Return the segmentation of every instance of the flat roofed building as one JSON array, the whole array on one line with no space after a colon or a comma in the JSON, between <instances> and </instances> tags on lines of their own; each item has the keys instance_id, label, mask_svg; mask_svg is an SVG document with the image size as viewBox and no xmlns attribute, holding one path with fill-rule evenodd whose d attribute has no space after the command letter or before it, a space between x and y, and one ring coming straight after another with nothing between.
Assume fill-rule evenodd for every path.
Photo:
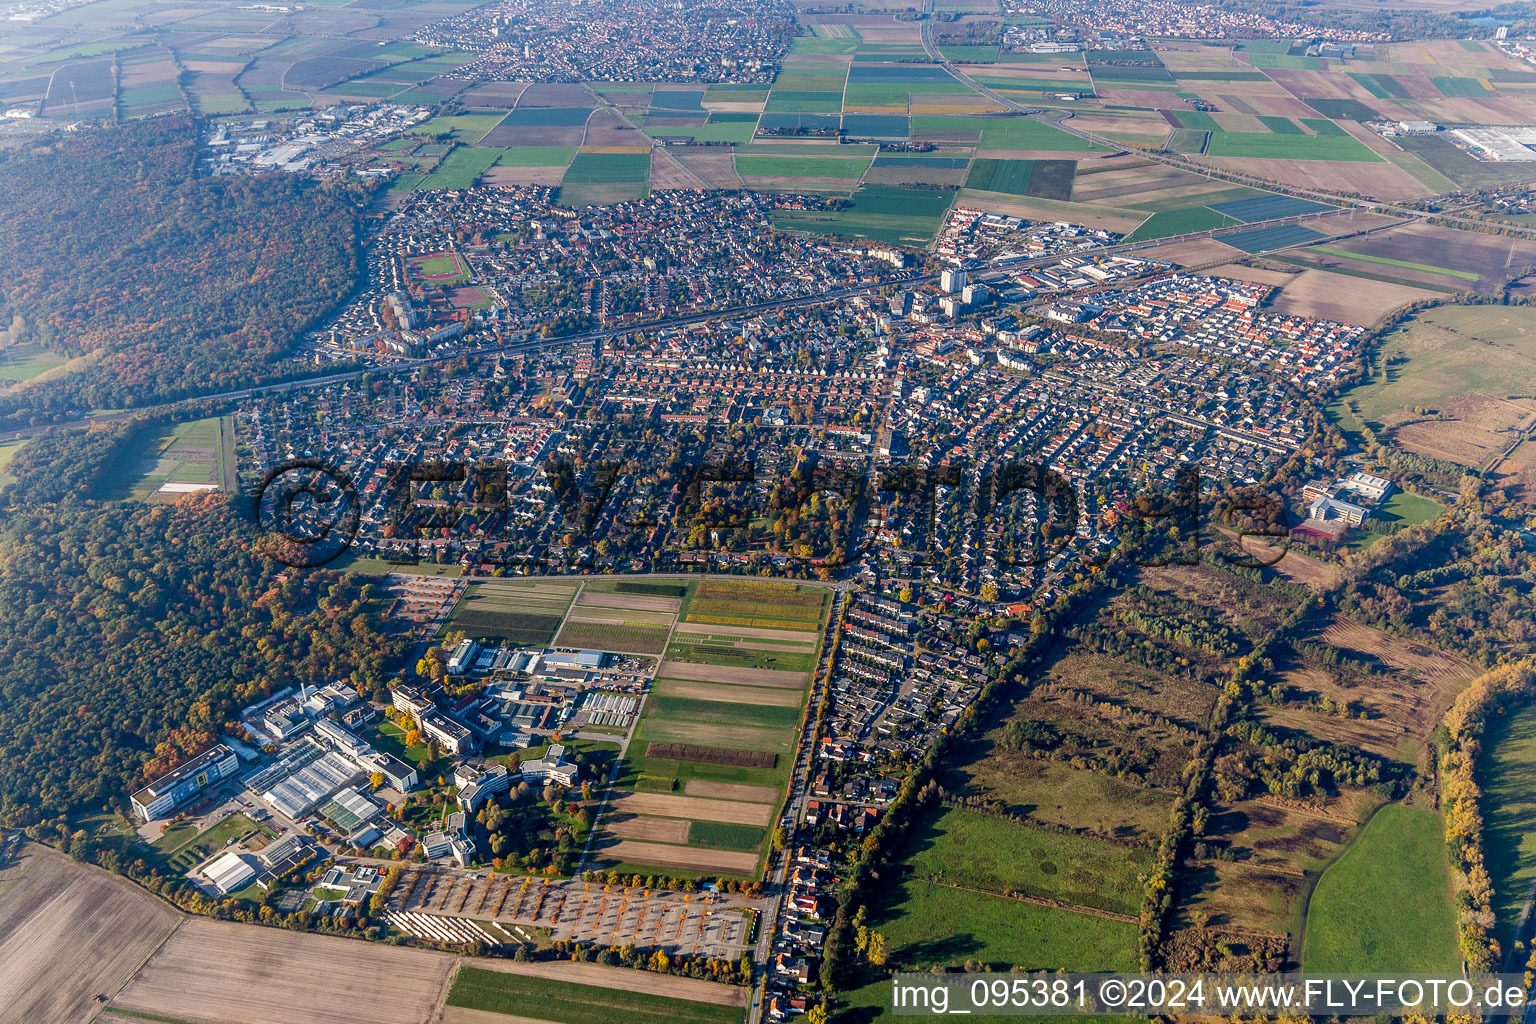
<instances>
[{"instance_id":1,"label":"flat roofed building","mask_svg":"<svg viewBox=\"0 0 1536 1024\"><path fill-rule=\"evenodd\" d=\"M458 801L463 810L472 814L487 800L499 793L506 792L510 789L512 777L504 765L493 763L474 764L464 763L455 768L454 779L459 788Z\"/></svg>"},{"instance_id":2,"label":"flat roofed building","mask_svg":"<svg viewBox=\"0 0 1536 1024\"><path fill-rule=\"evenodd\" d=\"M435 704L418 689L411 686L399 685L392 690L392 704L396 709L419 719L421 715L435 708Z\"/></svg>"},{"instance_id":3,"label":"flat roofed building","mask_svg":"<svg viewBox=\"0 0 1536 1024\"><path fill-rule=\"evenodd\" d=\"M474 640L464 639L455 649L448 662L447 668L450 674L457 675L462 675L472 666L479 651L479 646Z\"/></svg>"},{"instance_id":4,"label":"flat roofed building","mask_svg":"<svg viewBox=\"0 0 1536 1024\"><path fill-rule=\"evenodd\" d=\"M420 720L422 730L435 739L449 752L461 756L472 751L474 746L473 736L465 726L443 715L434 712L424 715Z\"/></svg>"},{"instance_id":5,"label":"flat roofed building","mask_svg":"<svg viewBox=\"0 0 1536 1024\"><path fill-rule=\"evenodd\" d=\"M164 816L210 785L239 773L239 762L235 752L225 744L218 744L153 781L130 798L135 814L145 821L155 820Z\"/></svg>"},{"instance_id":6,"label":"flat roofed building","mask_svg":"<svg viewBox=\"0 0 1536 1024\"><path fill-rule=\"evenodd\" d=\"M530 781L553 781L565 786L574 785L580 774L580 766L565 759L565 747L561 744L551 744L542 758L523 761L520 765L522 779Z\"/></svg>"},{"instance_id":7,"label":"flat roofed building","mask_svg":"<svg viewBox=\"0 0 1536 1024\"><path fill-rule=\"evenodd\" d=\"M229 851L204 868L203 873L222 896L247 886L256 876L257 872L245 856L237 852Z\"/></svg>"},{"instance_id":8,"label":"flat roofed building","mask_svg":"<svg viewBox=\"0 0 1536 1024\"><path fill-rule=\"evenodd\" d=\"M383 775L388 784L403 793L411 792L419 783L419 775L415 767L391 755L375 751L367 759L367 766L370 772L377 771Z\"/></svg>"}]
</instances>

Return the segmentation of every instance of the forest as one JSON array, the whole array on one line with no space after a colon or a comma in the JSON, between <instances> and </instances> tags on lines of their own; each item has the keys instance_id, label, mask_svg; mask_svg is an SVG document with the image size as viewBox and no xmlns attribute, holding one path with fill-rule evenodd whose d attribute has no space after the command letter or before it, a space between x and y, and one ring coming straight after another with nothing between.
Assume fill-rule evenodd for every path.
<instances>
[{"instance_id":1,"label":"forest","mask_svg":"<svg viewBox=\"0 0 1536 1024\"><path fill-rule=\"evenodd\" d=\"M174 505L68 503L11 510L0 532L0 619L7 623L7 656L0 660L0 824L23 826L61 816L126 806L126 794L154 774L201 750L238 717L238 708L293 683L348 680L366 695L378 692L389 664L399 658L401 641L381 635L373 585L332 572L283 573L258 553L252 526L226 498L212 494L189 497Z\"/></svg>"},{"instance_id":2,"label":"forest","mask_svg":"<svg viewBox=\"0 0 1536 1024\"><path fill-rule=\"evenodd\" d=\"M0 322L23 323L19 340L36 340L74 361L66 368L0 398L0 429L66 421L89 409L135 407L300 375L305 368L279 360L298 336L351 293L361 272L360 211L369 194L363 186L341 183L312 184L284 174L217 176L196 173L197 131L189 118L163 117L41 141L30 148L0 152L0 264L14 269L0 288Z\"/></svg>"}]
</instances>

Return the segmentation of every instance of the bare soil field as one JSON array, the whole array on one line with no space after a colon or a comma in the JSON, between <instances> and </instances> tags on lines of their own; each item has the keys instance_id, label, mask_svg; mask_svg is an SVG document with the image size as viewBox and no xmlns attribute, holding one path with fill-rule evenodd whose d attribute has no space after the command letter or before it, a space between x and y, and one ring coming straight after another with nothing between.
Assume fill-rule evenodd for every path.
<instances>
[{"instance_id":1,"label":"bare soil field","mask_svg":"<svg viewBox=\"0 0 1536 1024\"><path fill-rule=\"evenodd\" d=\"M471 88L459 97L459 101L468 107L481 106L492 108L508 109L517 103L518 99L527 87L527 83L511 82L489 82Z\"/></svg>"},{"instance_id":2,"label":"bare soil field","mask_svg":"<svg viewBox=\"0 0 1536 1024\"><path fill-rule=\"evenodd\" d=\"M1478 274L1477 288L1486 293L1516 270L1526 266L1536 266L1536 241L1490 235L1418 223L1342 241L1335 248L1366 255ZM1394 269L1377 267L1394 276Z\"/></svg>"},{"instance_id":3,"label":"bare soil field","mask_svg":"<svg viewBox=\"0 0 1536 1024\"><path fill-rule=\"evenodd\" d=\"M590 964L559 961L521 963L507 960L476 960L474 966L503 973L568 981L572 983L624 990L636 989L636 973L631 970ZM745 1006L750 989L694 979L648 974L644 976L644 991L661 996L731 1006Z\"/></svg>"},{"instance_id":4,"label":"bare soil field","mask_svg":"<svg viewBox=\"0 0 1536 1024\"><path fill-rule=\"evenodd\" d=\"M813 630L786 630L771 628L684 622L678 624L677 632L690 634L711 633L722 635L728 634L746 639L746 638L797 643L809 647L818 642L819 633Z\"/></svg>"},{"instance_id":5,"label":"bare soil field","mask_svg":"<svg viewBox=\"0 0 1536 1024\"><path fill-rule=\"evenodd\" d=\"M1170 262L1183 267L1196 267L1231 259L1237 255L1238 251L1216 239L1207 238L1193 241L1176 243L1154 247L1143 251L1147 259Z\"/></svg>"},{"instance_id":6,"label":"bare soil field","mask_svg":"<svg viewBox=\"0 0 1536 1024\"><path fill-rule=\"evenodd\" d=\"M483 180L490 185L506 187L522 185L557 186L565 174L565 167L517 167L495 166L484 173Z\"/></svg>"},{"instance_id":7,"label":"bare soil field","mask_svg":"<svg viewBox=\"0 0 1536 1024\"><path fill-rule=\"evenodd\" d=\"M606 860L699 870L716 870L736 874L751 874L755 872L758 859L756 854L704 849L688 846L676 846L625 840L613 845L601 847L601 855Z\"/></svg>"},{"instance_id":8,"label":"bare soil field","mask_svg":"<svg viewBox=\"0 0 1536 1024\"><path fill-rule=\"evenodd\" d=\"M676 613L681 605L680 599L628 594L609 594L590 592L583 592L577 602L577 606L590 606Z\"/></svg>"},{"instance_id":9,"label":"bare soil field","mask_svg":"<svg viewBox=\"0 0 1536 1024\"><path fill-rule=\"evenodd\" d=\"M1347 191L1384 200L1415 198L1430 194L1430 189L1402 170L1387 162L1346 162L1265 158L1265 159L1202 156L1193 158L1223 170L1253 174L1298 188L1322 188L1335 191Z\"/></svg>"},{"instance_id":10,"label":"bare soil field","mask_svg":"<svg viewBox=\"0 0 1536 1024\"><path fill-rule=\"evenodd\" d=\"M637 128L610 110L597 109L587 122L585 138L582 145L586 147L598 147L617 146L650 149L650 138Z\"/></svg>"},{"instance_id":11,"label":"bare soil field","mask_svg":"<svg viewBox=\"0 0 1536 1024\"><path fill-rule=\"evenodd\" d=\"M519 108L554 108L587 106L593 102L593 95L587 88L579 84L537 83L528 86L521 94Z\"/></svg>"},{"instance_id":12,"label":"bare soil field","mask_svg":"<svg viewBox=\"0 0 1536 1024\"><path fill-rule=\"evenodd\" d=\"M700 183L696 176L669 153L666 147L656 146L651 151L651 160L649 174L650 187L654 189L683 188L700 188Z\"/></svg>"},{"instance_id":13,"label":"bare soil field","mask_svg":"<svg viewBox=\"0 0 1536 1024\"><path fill-rule=\"evenodd\" d=\"M685 820L621 814L610 814L605 818L604 827L610 833L623 839L638 840L665 843L686 844L688 840L689 822Z\"/></svg>"},{"instance_id":14,"label":"bare soil field","mask_svg":"<svg viewBox=\"0 0 1536 1024\"><path fill-rule=\"evenodd\" d=\"M661 695L743 704L785 707L795 707L800 705L803 699L801 693L781 688L764 688L735 685L720 685L682 680L661 679L656 682L656 692Z\"/></svg>"},{"instance_id":15,"label":"bare soil field","mask_svg":"<svg viewBox=\"0 0 1536 1024\"><path fill-rule=\"evenodd\" d=\"M742 188L742 182L734 167L734 155L732 147L684 147L674 146L667 149L669 153L706 182L710 187L726 189Z\"/></svg>"},{"instance_id":16,"label":"bare soil field","mask_svg":"<svg viewBox=\"0 0 1536 1024\"><path fill-rule=\"evenodd\" d=\"M1423 299L1439 297L1441 293L1388 282L1355 279L1314 268L1292 276L1279 293L1272 298L1268 306L1277 312L1335 320L1340 322L1370 326L1401 306Z\"/></svg>"},{"instance_id":17,"label":"bare soil field","mask_svg":"<svg viewBox=\"0 0 1536 1024\"><path fill-rule=\"evenodd\" d=\"M807 682L805 673L782 670L758 669L703 664L666 660L662 664L657 676L686 680L784 688L803 689Z\"/></svg>"},{"instance_id":18,"label":"bare soil field","mask_svg":"<svg viewBox=\"0 0 1536 1024\"><path fill-rule=\"evenodd\" d=\"M776 804L780 797L780 792L776 787L766 786L757 786L692 779L686 783L684 791L687 796Z\"/></svg>"},{"instance_id":19,"label":"bare soil field","mask_svg":"<svg viewBox=\"0 0 1536 1024\"><path fill-rule=\"evenodd\" d=\"M84 867L47 848L25 842L21 853L0 872L0 1013L0 1024L58 1024L88 1020L98 1011L95 995L116 993L183 920L181 914L123 880L96 869Z\"/></svg>"},{"instance_id":20,"label":"bare soil field","mask_svg":"<svg viewBox=\"0 0 1536 1024\"><path fill-rule=\"evenodd\" d=\"M151 958L112 1003L122 1009L201 1024L373 1024L381 1020L427 1023L440 1005L457 958L444 954L193 917Z\"/></svg>"},{"instance_id":21,"label":"bare soil field","mask_svg":"<svg viewBox=\"0 0 1536 1024\"><path fill-rule=\"evenodd\" d=\"M626 793L610 800L610 806L617 812L640 815L658 815L668 817L739 824L768 825L773 817L773 807L768 805L691 797L644 793Z\"/></svg>"}]
</instances>

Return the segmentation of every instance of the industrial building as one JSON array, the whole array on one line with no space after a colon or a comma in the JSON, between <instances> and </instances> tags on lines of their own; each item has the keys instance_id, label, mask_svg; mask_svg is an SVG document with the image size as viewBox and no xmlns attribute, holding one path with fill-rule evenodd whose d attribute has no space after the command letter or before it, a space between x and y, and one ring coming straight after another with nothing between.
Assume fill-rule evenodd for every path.
<instances>
[{"instance_id":1,"label":"industrial building","mask_svg":"<svg viewBox=\"0 0 1536 1024\"><path fill-rule=\"evenodd\" d=\"M256 869L243 854L233 851L225 853L204 868L202 873L221 895L227 895L248 885L257 875Z\"/></svg>"},{"instance_id":2,"label":"industrial building","mask_svg":"<svg viewBox=\"0 0 1536 1024\"><path fill-rule=\"evenodd\" d=\"M235 752L228 745L218 744L153 781L130 798L134 813L143 820L148 821L162 818L210 785L239 773L239 762Z\"/></svg>"}]
</instances>

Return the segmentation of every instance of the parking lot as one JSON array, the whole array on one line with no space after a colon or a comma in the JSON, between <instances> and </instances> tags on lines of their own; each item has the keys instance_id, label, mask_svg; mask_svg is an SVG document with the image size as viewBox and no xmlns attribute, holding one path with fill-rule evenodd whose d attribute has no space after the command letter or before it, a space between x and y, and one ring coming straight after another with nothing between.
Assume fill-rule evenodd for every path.
<instances>
[{"instance_id":1,"label":"parking lot","mask_svg":"<svg viewBox=\"0 0 1536 1024\"><path fill-rule=\"evenodd\" d=\"M726 900L701 894L662 893L576 881L546 883L542 880L484 874L476 875L429 868L409 870L398 886L390 907L407 911L548 929L554 939L571 939L617 946L627 943L646 948L662 947L667 951L735 959L746 949L751 918Z\"/></svg>"}]
</instances>

